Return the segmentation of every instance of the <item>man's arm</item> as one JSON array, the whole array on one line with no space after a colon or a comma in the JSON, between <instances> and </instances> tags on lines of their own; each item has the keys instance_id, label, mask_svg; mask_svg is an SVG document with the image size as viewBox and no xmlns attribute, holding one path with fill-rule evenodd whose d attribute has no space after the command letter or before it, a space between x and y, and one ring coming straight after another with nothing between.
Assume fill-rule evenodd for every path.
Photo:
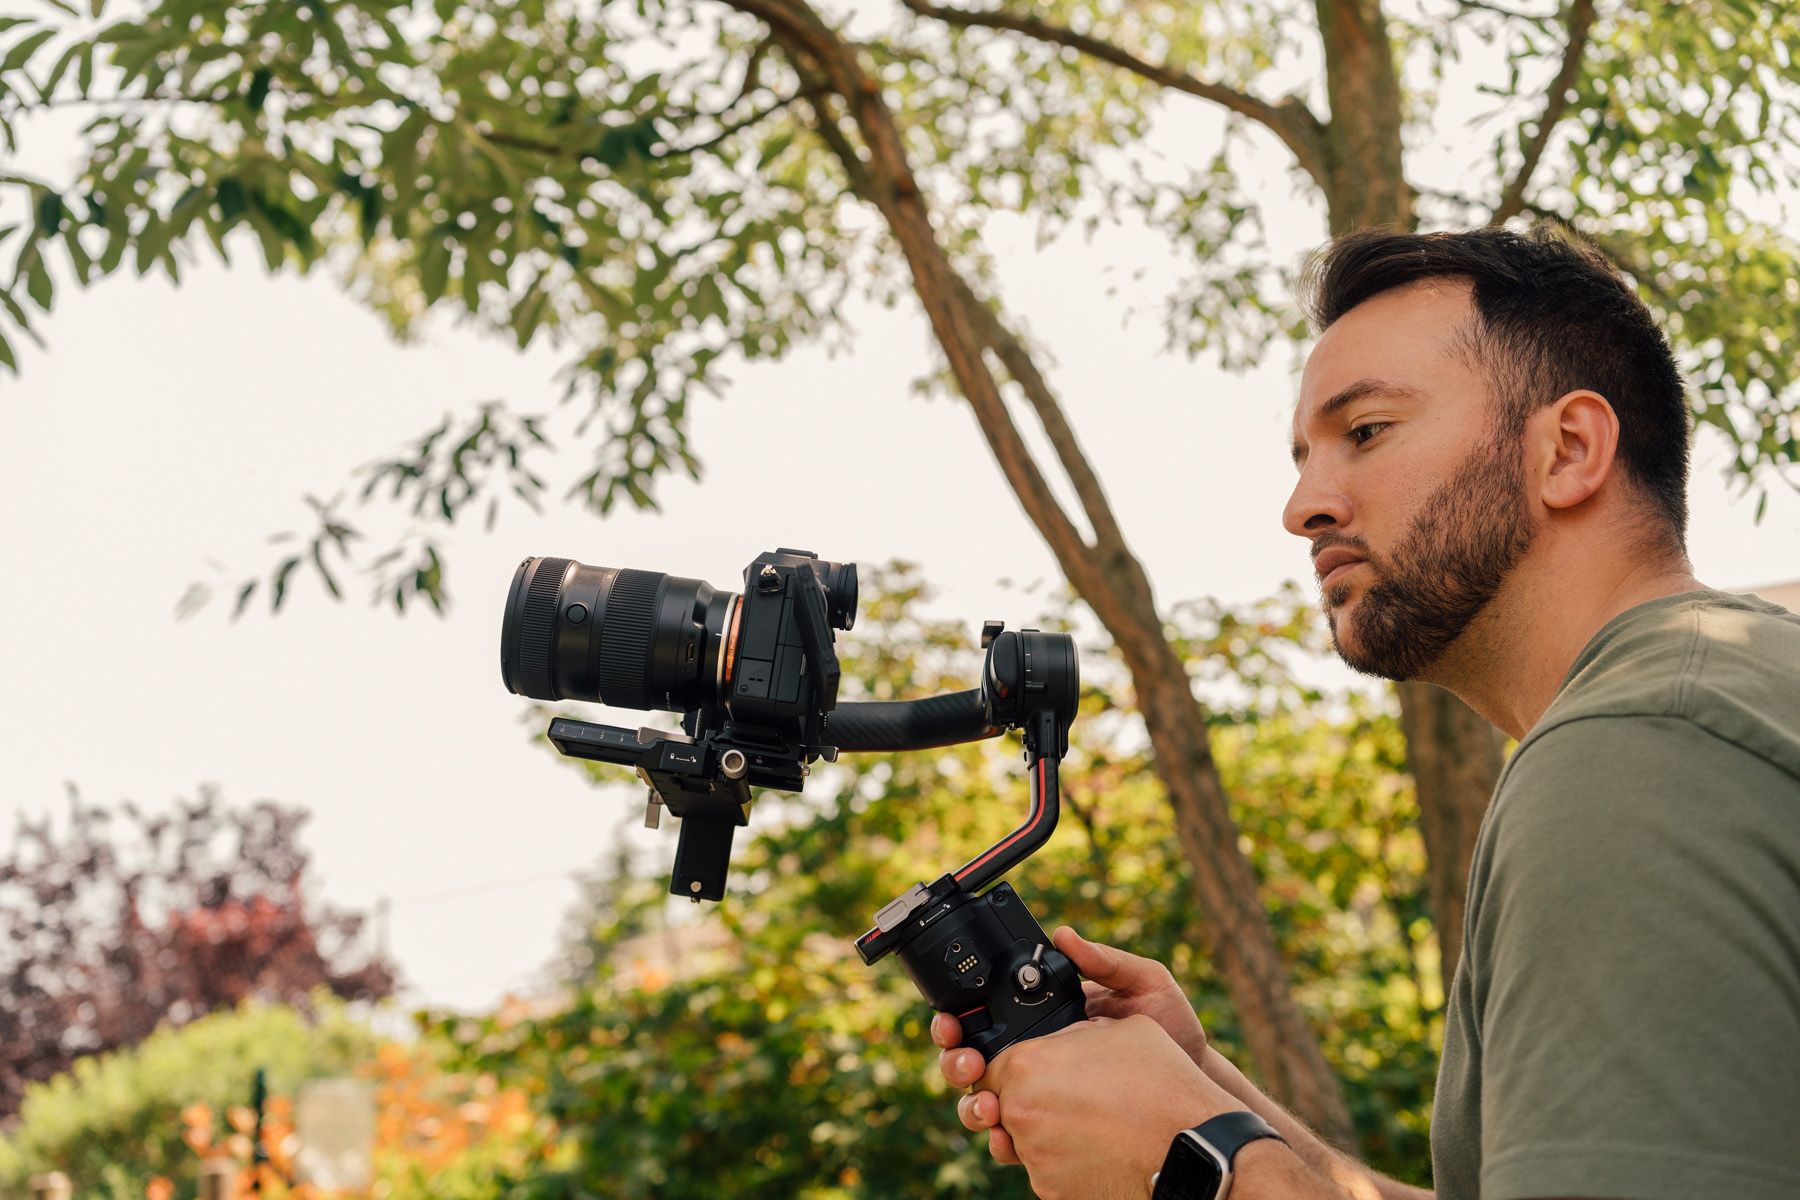
<instances>
[{"instance_id":1,"label":"man's arm","mask_svg":"<svg viewBox=\"0 0 1800 1200\"><path fill-rule=\"evenodd\" d=\"M1432 1200L1433 1193L1386 1178L1325 1143L1308 1126L1258 1090L1231 1062L1208 1045L1198 1063L1204 1073L1246 1108L1256 1113L1276 1129L1306 1166L1335 1185L1348 1200ZM1244 1174L1247 1179L1254 1165L1247 1165ZM1252 1148L1247 1146L1240 1157ZM1239 1194L1234 1184L1234 1197Z\"/></svg>"}]
</instances>

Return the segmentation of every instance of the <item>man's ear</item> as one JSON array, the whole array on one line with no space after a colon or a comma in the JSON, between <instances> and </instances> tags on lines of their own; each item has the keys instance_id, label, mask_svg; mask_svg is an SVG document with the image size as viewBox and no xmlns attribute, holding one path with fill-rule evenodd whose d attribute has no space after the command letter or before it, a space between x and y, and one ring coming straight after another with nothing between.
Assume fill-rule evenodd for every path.
<instances>
[{"instance_id":1,"label":"man's ear","mask_svg":"<svg viewBox=\"0 0 1800 1200\"><path fill-rule=\"evenodd\" d=\"M1550 509L1568 509L1583 503L1597 493L1613 472L1619 437L1619 422L1610 402L1594 391L1582 389L1567 393L1529 418L1526 435L1530 458L1538 468L1539 499Z\"/></svg>"}]
</instances>

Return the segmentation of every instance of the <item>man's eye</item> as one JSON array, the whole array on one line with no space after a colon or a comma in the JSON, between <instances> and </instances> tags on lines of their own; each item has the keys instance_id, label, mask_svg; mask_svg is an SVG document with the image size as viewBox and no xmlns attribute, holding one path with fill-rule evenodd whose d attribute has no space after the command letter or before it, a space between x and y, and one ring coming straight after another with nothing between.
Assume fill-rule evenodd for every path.
<instances>
[{"instance_id":1,"label":"man's eye","mask_svg":"<svg viewBox=\"0 0 1800 1200\"><path fill-rule=\"evenodd\" d=\"M1387 427L1388 423L1384 422L1371 422L1351 427L1347 436L1358 446L1366 445L1375 436Z\"/></svg>"}]
</instances>

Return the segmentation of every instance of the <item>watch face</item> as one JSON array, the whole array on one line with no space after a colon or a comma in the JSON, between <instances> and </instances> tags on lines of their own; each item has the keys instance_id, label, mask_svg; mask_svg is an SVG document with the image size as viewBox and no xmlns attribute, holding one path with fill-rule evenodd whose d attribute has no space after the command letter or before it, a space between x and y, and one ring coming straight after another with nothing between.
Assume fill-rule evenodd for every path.
<instances>
[{"instance_id":1,"label":"watch face","mask_svg":"<svg viewBox=\"0 0 1800 1200\"><path fill-rule=\"evenodd\" d=\"M1219 1195L1226 1177L1226 1170L1214 1151L1189 1131L1184 1131L1174 1139L1161 1171L1156 1192L1157 1197L1167 1196L1178 1200L1212 1200Z\"/></svg>"}]
</instances>

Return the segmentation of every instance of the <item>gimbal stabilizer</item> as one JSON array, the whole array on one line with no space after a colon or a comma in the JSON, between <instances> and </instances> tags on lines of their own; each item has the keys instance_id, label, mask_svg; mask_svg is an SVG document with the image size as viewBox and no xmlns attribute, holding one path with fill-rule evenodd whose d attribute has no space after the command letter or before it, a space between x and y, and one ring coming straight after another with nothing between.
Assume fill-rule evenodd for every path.
<instances>
[{"instance_id":1,"label":"gimbal stabilizer","mask_svg":"<svg viewBox=\"0 0 1800 1200\"><path fill-rule=\"evenodd\" d=\"M751 785L797 792L815 759L834 761L839 752L908 751L981 740L1011 729L1022 730L1030 792L1030 812L1018 829L955 871L914 887L876 913L874 926L854 943L867 964L894 952L931 1006L961 1018L965 1042L990 1059L1015 1041L1055 1031L1086 1016L1079 974L1048 938L1008 883L980 891L1047 842L1059 818L1058 770L1079 699L1079 666L1071 637L986 623L981 636L986 653L980 688L916 701L836 703L839 670L830 628L849 629L856 607L856 569L785 548L760 556L746 570L743 594L719 592L702 582L649 572L588 567L560 558L527 559L515 575L503 629L502 668L509 689L543 699L575 698L683 712L682 733L553 719L548 738L563 755L631 766L650 790L645 824L655 828L662 807L682 821L670 891L697 900L723 898L734 830L745 823Z\"/></svg>"}]
</instances>

